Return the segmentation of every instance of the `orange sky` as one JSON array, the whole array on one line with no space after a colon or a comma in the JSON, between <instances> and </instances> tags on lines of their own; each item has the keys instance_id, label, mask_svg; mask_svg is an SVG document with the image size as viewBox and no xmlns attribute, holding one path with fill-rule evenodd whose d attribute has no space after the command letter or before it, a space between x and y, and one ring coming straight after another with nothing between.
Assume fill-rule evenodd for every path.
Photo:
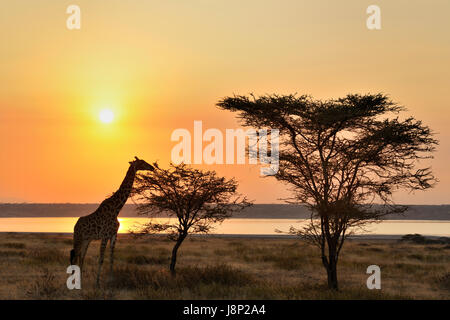
<instances>
[{"instance_id":1,"label":"orange sky","mask_svg":"<svg viewBox=\"0 0 450 320\"><path fill-rule=\"evenodd\" d=\"M99 202L119 186L131 159L136 155L150 162L158 159L164 166L170 159L170 152L175 143L170 141L172 130L179 128L193 129L193 120L202 120L204 128L234 128L238 126L233 114L214 108L218 99L233 94L295 93L310 94L316 98L335 98L350 93L384 92L408 108L410 113L437 131L440 144L432 165L440 184L433 190L414 194L400 193L395 197L400 203L421 204L449 204L450 173L447 162L450 157L450 129L447 123L450 115L450 25L448 1L307 1L219 0L145 1L79 0L73 1L17 0L13 2L2 1L0 7L0 202ZM234 176L240 181L240 191L260 203L276 202L278 198L286 196L285 187L271 178L260 178L258 167L245 165L205 166L229 177ZM372 4L381 6L382 30L371 31L366 28L366 7ZM72 3L81 7L81 30L67 30L65 9ZM108 125L98 121L98 112L107 107L115 112L115 120Z\"/></svg>"}]
</instances>

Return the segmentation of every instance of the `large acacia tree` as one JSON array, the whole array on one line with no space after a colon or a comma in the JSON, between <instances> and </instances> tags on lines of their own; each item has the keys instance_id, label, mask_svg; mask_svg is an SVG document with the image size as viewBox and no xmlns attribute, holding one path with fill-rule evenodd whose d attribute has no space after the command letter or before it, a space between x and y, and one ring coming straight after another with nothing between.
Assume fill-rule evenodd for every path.
<instances>
[{"instance_id":1,"label":"large acacia tree","mask_svg":"<svg viewBox=\"0 0 450 320\"><path fill-rule=\"evenodd\" d=\"M157 218L162 212L172 219L166 223L152 221L131 232L137 235L160 233L167 233L168 238L175 242L172 252L170 266L170 272L174 275L178 250L189 233L208 233L215 223L219 223L228 218L234 213L239 211L250 205L248 201L237 193L238 184L235 179L227 179L217 176L216 171L206 171L195 169L184 164L170 164L168 169L160 168L158 164L154 163L155 170L137 176L133 195L138 205L138 213Z\"/></svg>"},{"instance_id":2,"label":"large acacia tree","mask_svg":"<svg viewBox=\"0 0 450 320\"><path fill-rule=\"evenodd\" d=\"M385 215L406 210L404 206L395 205L392 200L392 193L399 188L414 190L422 190L432 187L436 180L428 167L418 167L418 160L431 157L437 143L428 127L411 117L401 120L397 114L405 109L382 94L368 95L353 94L334 100L315 100L305 95L299 96L293 95L239 96L227 97L218 102L218 108L236 112L243 125L258 128L275 128L280 130L280 167L274 178L289 185L293 193L293 197L287 201L308 205L311 210L311 221L306 227L299 229L290 228L292 233L296 233L311 241L319 247L323 265L327 271L329 288L338 290L337 266L339 254L346 238L354 227L360 227L369 222L382 219Z\"/></svg>"}]
</instances>

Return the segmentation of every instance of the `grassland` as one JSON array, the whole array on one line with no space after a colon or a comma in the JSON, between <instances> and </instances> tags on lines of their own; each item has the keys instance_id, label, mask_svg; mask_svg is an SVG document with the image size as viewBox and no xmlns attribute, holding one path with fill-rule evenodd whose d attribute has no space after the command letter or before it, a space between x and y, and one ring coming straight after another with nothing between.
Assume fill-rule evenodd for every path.
<instances>
[{"instance_id":1,"label":"grassland","mask_svg":"<svg viewBox=\"0 0 450 320\"><path fill-rule=\"evenodd\" d=\"M225 238L200 237L187 239L181 247L178 260L176 277L171 277L168 271L169 258L172 242L160 237L135 240L127 235L120 235L116 246L114 280L107 282L109 251L104 264L101 288L95 289L95 280L99 245L96 241L90 246L86 260L86 268L81 290L68 290L66 286L68 261L68 256L72 243L71 235L0 233L0 299L450 299L450 246L441 244L417 244L394 241L374 240L351 240L346 243L341 256L338 269L341 291L331 292L325 288L326 277L315 247L294 239ZM381 269L381 290L368 290L366 286L366 267L373 264L379 265Z\"/></svg>"}]
</instances>

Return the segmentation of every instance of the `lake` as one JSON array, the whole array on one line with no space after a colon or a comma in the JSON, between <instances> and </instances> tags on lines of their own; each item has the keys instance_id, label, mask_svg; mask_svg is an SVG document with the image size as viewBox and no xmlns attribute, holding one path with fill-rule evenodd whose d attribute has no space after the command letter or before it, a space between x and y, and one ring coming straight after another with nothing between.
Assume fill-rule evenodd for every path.
<instances>
[{"instance_id":1,"label":"lake","mask_svg":"<svg viewBox=\"0 0 450 320\"><path fill-rule=\"evenodd\" d=\"M358 232L358 234L381 235L401 235L413 233L418 233L423 235L438 236L450 236L450 221L422 220L388 220L380 223L370 225L366 228L366 232ZM229 219L217 226L212 233L217 234L269 235L276 235L275 229L286 231L292 226L298 227L308 222L308 220L290 219ZM74 217L51 217L47 218L0 218L0 232L40 232L63 233L71 233L78 218ZM121 225L118 233L127 233L130 229L139 224L147 222L149 218L131 218L125 217L119 219ZM158 222L167 222L169 218L157 218Z\"/></svg>"}]
</instances>

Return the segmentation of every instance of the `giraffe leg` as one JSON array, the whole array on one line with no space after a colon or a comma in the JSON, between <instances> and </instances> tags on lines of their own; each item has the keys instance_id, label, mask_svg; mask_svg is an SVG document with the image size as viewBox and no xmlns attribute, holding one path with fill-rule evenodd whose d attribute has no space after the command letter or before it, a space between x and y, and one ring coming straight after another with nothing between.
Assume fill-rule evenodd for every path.
<instances>
[{"instance_id":1,"label":"giraffe leg","mask_svg":"<svg viewBox=\"0 0 450 320\"><path fill-rule=\"evenodd\" d=\"M89 240L84 240L81 245L80 256L80 262L79 268L80 266L80 271L82 274L83 270L83 266L85 258L90 242Z\"/></svg>"},{"instance_id":2,"label":"giraffe leg","mask_svg":"<svg viewBox=\"0 0 450 320\"><path fill-rule=\"evenodd\" d=\"M100 281L101 268L103 263L105 250L107 245L108 239L102 239L100 247L100 251L99 260L97 277L96 282L96 286L99 287Z\"/></svg>"},{"instance_id":3,"label":"giraffe leg","mask_svg":"<svg viewBox=\"0 0 450 320\"><path fill-rule=\"evenodd\" d=\"M79 242L74 241L74 248L71 250L70 255L70 264L73 265L77 265L79 264L80 250L81 247Z\"/></svg>"},{"instance_id":4,"label":"giraffe leg","mask_svg":"<svg viewBox=\"0 0 450 320\"><path fill-rule=\"evenodd\" d=\"M110 240L110 270L109 275L110 281L112 280L113 276L113 269L114 257L114 253L115 245L117 237L117 233L116 235L112 236Z\"/></svg>"}]
</instances>

